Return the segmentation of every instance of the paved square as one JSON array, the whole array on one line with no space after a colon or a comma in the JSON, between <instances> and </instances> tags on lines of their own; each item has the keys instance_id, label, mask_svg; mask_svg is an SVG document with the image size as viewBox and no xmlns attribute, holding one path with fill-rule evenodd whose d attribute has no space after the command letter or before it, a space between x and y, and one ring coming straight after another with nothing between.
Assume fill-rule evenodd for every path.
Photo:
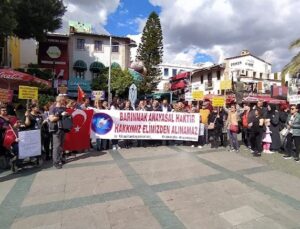
<instances>
[{"instance_id":1,"label":"paved square","mask_svg":"<svg viewBox=\"0 0 300 229\"><path fill-rule=\"evenodd\" d=\"M244 229L253 228L261 228L265 229L284 228L291 229L300 228L300 179L296 177L274 169L260 161L220 149L216 151L206 148L200 149L182 146L178 147L171 146L123 149L118 151L90 152L70 157L68 163L60 170L53 169L46 164L40 169L27 169L14 174L5 171L0 174L0 228L73 228L154 229L158 228L175 229L191 228L226 229L240 228Z\"/></svg>"}]
</instances>

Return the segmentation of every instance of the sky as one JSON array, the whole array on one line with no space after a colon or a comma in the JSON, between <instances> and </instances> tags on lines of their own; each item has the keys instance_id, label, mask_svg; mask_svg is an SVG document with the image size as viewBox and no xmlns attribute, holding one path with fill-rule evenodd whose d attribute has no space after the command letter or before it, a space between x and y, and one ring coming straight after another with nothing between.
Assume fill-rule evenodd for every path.
<instances>
[{"instance_id":1,"label":"sky","mask_svg":"<svg viewBox=\"0 0 300 229\"><path fill-rule=\"evenodd\" d=\"M67 31L68 20L73 20L92 24L94 32L129 37L139 43L143 28L149 15L153 11L157 12L160 18L162 27L164 48L164 55L163 59L165 63L182 64L190 65L205 62L222 63L225 58L239 55L243 49L248 49L252 54L272 63L272 72L280 71L299 50L288 50L289 44L294 40L300 37L299 27L300 21L299 13L300 5L300 0L63 0L67 7L67 11L63 18L63 28L59 31Z\"/></svg>"}]
</instances>

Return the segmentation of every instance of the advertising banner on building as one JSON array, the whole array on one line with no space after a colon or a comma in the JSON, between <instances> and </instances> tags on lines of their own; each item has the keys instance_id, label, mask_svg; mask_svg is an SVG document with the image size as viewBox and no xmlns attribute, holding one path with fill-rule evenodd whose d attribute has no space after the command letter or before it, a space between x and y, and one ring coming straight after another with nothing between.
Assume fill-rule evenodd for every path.
<instances>
[{"instance_id":1,"label":"advertising banner on building","mask_svg":"<svg viewBox=\"0 0 300 229\"><path fill-rule=\"evenodd\" d=\"M103 139L139 139L175 140L196 141L198 140L199 124L199 114L182 113L168 112L169 113L161 112L151 112L133 111L99 110L94 110L95 112L92 120L91 129L94 136Z\"/></svg>"},{"instance_id":2,"label":"advertising banner on building","mask_svg":"<svg viewBox=\"0 0 300 229\"><path fill-rule=\"evenodd\" d=\"M38 57L38 64L43 68L47 68L52 70L55 75L55 79L56 78L67 80L69 76L69 65L68 42L68 36L62 35L48 35L46 40L44 41L39 42Z\"/></svg>"}]
</instances>

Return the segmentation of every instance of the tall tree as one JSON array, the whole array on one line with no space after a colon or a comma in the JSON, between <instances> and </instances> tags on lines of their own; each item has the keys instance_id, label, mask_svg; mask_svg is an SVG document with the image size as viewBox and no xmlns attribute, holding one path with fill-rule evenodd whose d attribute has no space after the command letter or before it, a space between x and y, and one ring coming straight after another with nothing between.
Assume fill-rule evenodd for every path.
<instances>
[{"instance_id":1,"label":"tall tree","mask_svg":"<svg viewBox=\"0 0 300 229\"><path fill-rule=\"evenodd\" d=\"M15 35L23 39L33 38L39 41L43 40L48 32L53 32L61 27L62 23L62 17L66 10L62 0L13 0L14 9L17 25L14 31Z\"/></svg>"},{"instance_id":2,"label":"tall tree","mask_svg":"<svg viewBox=\"0 0 300 229\"><path fill-rule=\"evenodd\" d=\"M13 8L10 0L0 0L0 23L0 36L2 39L8 36L13 34L13 31L17 23L15 17L14 9Z\"/></svg>"},{"instance_id":3,"label":"tall tree","mask_svg":"<svg viewBox=\"0 0 300 229\"><path fill-rule=\"evenodd\" d=\"M300 72L300 52L298 52L292 59L283 69L282 71L282 75L283 83L285 83L285 75L288 73L293 76ZM289 49L300 48L300 39L297 39L290 44Z\"/></svg>"},{"instance_id":4,"label":"tall tree","mask_svg":"<svg viewBox=\"0 0 300 229\"><path fill-rule=\"evenodd\" d=\"M145 26L142 33L141 42L139 45L137 52L137 59L143 61L144 64L147 70L146 76L144 78L139 87L139 91L142 93L150 93L155 90L159 80L160 72L159 68L156 66L162 62L163 52L163 38L160 20L158 15L156 12L152 12L149 16Z\"/></svg>"}]
</instances>

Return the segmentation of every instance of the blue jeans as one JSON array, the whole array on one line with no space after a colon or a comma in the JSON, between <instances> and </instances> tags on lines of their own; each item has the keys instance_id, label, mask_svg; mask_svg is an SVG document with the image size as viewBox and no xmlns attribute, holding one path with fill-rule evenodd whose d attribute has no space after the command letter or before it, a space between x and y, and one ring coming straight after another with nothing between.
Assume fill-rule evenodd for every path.
<instances>
[{"instance_id":1,"label":"blue jeans","mask_svg":"<svg viewBox=\"0 0 300 229\"><path fill-rule=\"evenodd\" d=\"M227 134L228 132L228 137L230 141L231 148L236 149L234 150L239 150L239 145L237 137L237 133L235 133L231 131L228 129L227 132L228 130Z\"/></svg>"}]
</instances>

